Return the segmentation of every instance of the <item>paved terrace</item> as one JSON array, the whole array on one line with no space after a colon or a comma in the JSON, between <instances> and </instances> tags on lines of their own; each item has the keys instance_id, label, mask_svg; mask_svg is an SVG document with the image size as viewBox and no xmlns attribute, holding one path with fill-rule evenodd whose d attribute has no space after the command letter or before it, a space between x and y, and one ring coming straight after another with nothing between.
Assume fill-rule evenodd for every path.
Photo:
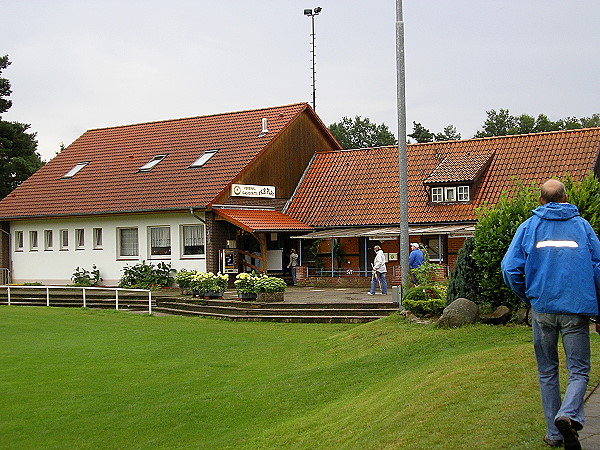
<instances>
[{"instance_id":1,"label":"paved terrace","mask_svg":"<svg viewBox=\"0 0 600 450\"><path fill-rule=\"evenodd\" d=\"M393 302L392 290L391 285L387 295L382 295L378 293L373 296L367 294L369 287L318 287L288 286L285 292L284 299L284 303L343 303L388 302ZM178 288L177 289L162 290L155 295L164 296L171 296L176 297L181 296L181 292ZM237 296L235 289L228 289L224 294L223 299L236 300Z\"/></svg>"}]
</instances>

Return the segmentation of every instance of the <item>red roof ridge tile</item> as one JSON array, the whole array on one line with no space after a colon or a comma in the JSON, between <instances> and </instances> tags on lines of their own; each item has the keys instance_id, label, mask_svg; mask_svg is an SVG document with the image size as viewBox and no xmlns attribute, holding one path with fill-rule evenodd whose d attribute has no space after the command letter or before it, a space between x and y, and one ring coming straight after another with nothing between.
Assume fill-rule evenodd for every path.
<instances>
[{"instance_id":1,"label":"red roof ridge tile","mask_svg":"<svg viewBox=\"0 0 600 450\"><path fill-rule=\"evenodd\" d=\"M252 108L243 110L223 112L224 113L217 113L177 118L158 120L153 120L136 123L93 128L86 131L103 131L115 129L124 129L124 128L167 123L172 123L182 121L188 121L198 119L204 119L214 117L224 117L229 115L242 114L246 114L256 112L281 109L300 106L302 105L309 106L309 104L305 102L299 102L295 103L291 103L287 105L282 105L271 107L265 107L253 109Z\"/></svg>"}]
</instances>

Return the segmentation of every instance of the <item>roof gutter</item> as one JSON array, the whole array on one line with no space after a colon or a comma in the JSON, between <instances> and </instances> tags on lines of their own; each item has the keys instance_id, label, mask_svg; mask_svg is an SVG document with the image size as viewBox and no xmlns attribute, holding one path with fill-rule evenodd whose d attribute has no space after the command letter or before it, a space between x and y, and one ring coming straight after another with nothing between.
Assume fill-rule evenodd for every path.
<instances>
[{"instance_id":1,"label":"roof gutter","mask_svg":"<svg viewBox=\"0 0 600 450\"><path fill-rule=\"evenodd\" d=\"M203 223L206 224L206 220L198 216L194 211L193 207L190 207L189 210L191 215Z\"/></svg>"}]
</instances>

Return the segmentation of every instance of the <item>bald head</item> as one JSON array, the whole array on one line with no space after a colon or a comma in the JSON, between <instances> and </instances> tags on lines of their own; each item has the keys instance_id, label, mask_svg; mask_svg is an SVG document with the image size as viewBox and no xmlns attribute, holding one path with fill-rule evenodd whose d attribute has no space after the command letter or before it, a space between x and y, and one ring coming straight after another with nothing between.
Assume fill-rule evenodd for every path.
<instances>
[{"instance_id":1,"label":"bald head","mask_svg":"<svg viewBox=\"0 0 600 450\"><path fill-rule=\"evenodd\" d=\"M563 183L555 179L551 179L542 184L539 200L541 204L545 204L550 202L563 203L567 201L566 191L565 187Z\"/></svg>"}]
</instances>

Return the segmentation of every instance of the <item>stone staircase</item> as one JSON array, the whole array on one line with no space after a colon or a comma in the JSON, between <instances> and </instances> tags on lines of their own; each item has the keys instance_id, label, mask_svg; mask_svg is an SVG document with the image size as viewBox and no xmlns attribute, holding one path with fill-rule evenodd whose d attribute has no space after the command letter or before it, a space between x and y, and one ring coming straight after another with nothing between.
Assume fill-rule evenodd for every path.
<instances>
[{"instance_id":1,"label":"stone staircase","mask_svg":"<svg viewBox=\"0 0 600 450\"><path fill-rule=\"evenodd\" d=\"M187 302L181 300L175 301L171 298L157 298L157 305L152 311L179 315L198 316L237 321L256 321L322 323L366 323L389 315L398 310L398 304L391 302L346 303L342 302L320 303L278 303L244 302L237 300L191 300Z\"/></svg>"},{"instance_id":2,"label":"stone staircase","mask_svg":"<svg viewBox=\"0 0 600 450\"><path fill-rule=\"evenodd\" d=\"M195 316L236 321L259 321L321 323L365 323L390 315L398 310L398 303L390 301L344 301L344 299L311 301L290 301L273 303L252 301L240 301L234 292L229 291L224 299L203 299L180 295L179 290L173 290L170 295L161 295L160 291L152 294L152 312L165 314ZM44 286L23 289L11 288L11 305L24 306L84 307L82 289L68 287L52 287L48 292ZM118 291L118 310L148 311L148 294L143 292ZM86 289L86 307L93 308L115 309L117 305L115 291ZM6 288L0 288L0 305L8 305L8 293Z\"/></svg>"}]
</instances>

